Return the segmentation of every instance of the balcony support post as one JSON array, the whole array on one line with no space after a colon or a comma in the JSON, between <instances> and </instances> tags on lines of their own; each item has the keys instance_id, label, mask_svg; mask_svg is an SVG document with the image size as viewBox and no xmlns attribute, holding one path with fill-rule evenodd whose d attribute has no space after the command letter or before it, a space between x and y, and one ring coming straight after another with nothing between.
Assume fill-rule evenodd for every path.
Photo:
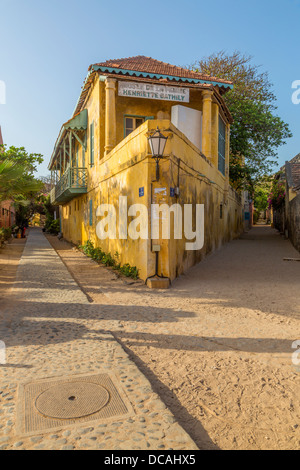
<instances>
[{"instance_id":1,"label":"balcony support post","mask_svg":"<svg viewBox=\"0 0 300 470\"><path fill-rule=\"evenodd\" d=\"M61 149L59 153L60 155L60 179L62 176L62 162L61 153Z\"/></svg>"},{"instance_id":2,"label":"balcony support post","mask_svg":"<svg viewBox=\"0 0 300 470\"><path fill-rule=\"evenodd\" d=\"M65 144L65 140L63 143L63 150L64 166L64 173L66 170L66 153Z\"/></svg>"},{"instance_id":3,"label":"balcony support post","mask_svg":"<svg viewBox=\"0 0 300 470\"><path fill-rule=\"evenodd\" d=\"M73 165L72 158L72 133L73 132L69 131L69 149L70 163L70 167L71 169Z\"/></svg>"}]
</instances>

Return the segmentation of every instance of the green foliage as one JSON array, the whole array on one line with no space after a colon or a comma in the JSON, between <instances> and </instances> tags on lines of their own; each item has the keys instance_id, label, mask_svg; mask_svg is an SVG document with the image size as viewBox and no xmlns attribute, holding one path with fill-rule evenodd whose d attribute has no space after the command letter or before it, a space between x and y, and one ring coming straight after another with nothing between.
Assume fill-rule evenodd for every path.
<instances>
[{"instance_id":1,"label":"green foliage","mask_svg":"<svg viewBox=\"0 0 300 470\"><path fill-rule=\"evenodd\" d=\"M241 189L248 190L252 195L254 188L254 180L252 177L254 170L252 167L245 165L241 158L235 155L231 155L230 162L230 182L233 187L237 190L243 190Z\"/></svg>"},{"instance_id":2,"label":"green foliage","mask_svg":"<svg viewBox=\"0 0 300 470\"><path fill-rule=\"evenodd\" d=\"M130 277L134 279L137 279L138 277L138 269L134 266L132 267L127 263L125 264L119 268L120 272L126 276L126 277Z\"/></svg>"},{"instance_id":3,"label":"green foliage","mask_svg":"<svg viewBox=\"0 0 300 470\"><path fill-rule=\"evenodd\" d=\"M8 160L13 162L21 166L26 174L32 174L37 171L37 166L43 162L43 155L34 153L32 154L27 153L24 147L19 148L12 146L7 148L6 144L2 146L2 152Z\"/></svg>"},{"instance_id":4,"label":"green foliage","mask_svg":"<svg viewBox=\"0 0 300 470\"><path fill-rule=\"evenodd\" d=\"M93 243L88 239L84 244L79 246L79 249L83 251L87 256L100 263L106 265L104 266L109 266L116 270L117 270L127 277L130 277L134 279L138 279L138 270L135 266L133 267L127 263L122 266L119 261L119 254L117 251L113 257L110 253L105 252L99 247L94 247Z\"/></svg>"},{"instance_id":5,"label":"green foliage","mask_svg":"<svg viewBox=\"0 0 300 470\"><path fill-rule=\"evenodd\" d=\"M231 127L230 158L231 181L238 190L242 186L253 185L254 181L270 171L277 159L277 148L284 144L286 139L292 136L288 126L281 118L276 115L276 97L273 92L271 83L267 72L260 72L259 67L252 64L252 57L238 52L228 56L223 50L195 63L192 68L203 73L232 81L234 85L233 89L224 94L224 99L232 115L234 122Z\"/></svg>"},{"instance_id":6,"label":"green foliage","mask_svg":"<svg viewBox=\"0 0 300 470\"><path fill-rule=\"evenodd\" d=\"M46 231L54 234L58 234L60 231L60 223L59 219L54 220L54 216L55 206L52 205L50 200L50 196L45 196L43 197L42 210L41 214L42 213L46 215L46 219L44 227ZM37 209L36 212L40 212Z\"/></svg>"},{"instance_id":7,"label":"green foliage","mask_svg":"<svg viewBox=\"0 0 300 470\"><path fill-rule=\"evenodd\" d=\"M255 211L253 215L253 221L254 225L257 224L258 220L260 216L260 212L256 211Z\"/></svg>"},{"instance_id":8,"label":"green foliage","mask_svg":"<svg viewBox=\"0 0 300 470\"><path fill-rule=\"evenodd\" d=\"M271 186L272 184L269 177L266 177L262 179L255 185L254 192L254 204L255 208L259 213L267 210L268 209L269 201L269 195L271 190Z\"/></svg>"},{"instance_id":9,"label":"green foliage","mask_svg":"<svg viewBox=\"0 0 300 470\"><path fill-rule=\"evenodd\" d=\"M55 234L57 235L60 231L60 223L59 219L53 220L55 219L51 216L48 216L46 219L45 226L45 230L50 233Z\"/></svg>"},{"instance_id":10,"label":"green foliage","mask_svg":"<svg viewBox=\"0 0 300 470\"><path fill-rule=\"evenodd\" d=\"M12 232L11 228L6 228L2 227L1 229L0 227L0 244L4 241L9 240L11 238Z\"/></svg>"},{"instance_id":11,"label":"green foliage","mask_svg":"<svg viewBox=\"0 0 300 470\"><path fill-rule=\"evenodd\" d=\"M60 232L60 223L59 219L55 219L57 220L54 220L50 223L49 228L49 232L53 234L57 234L56 235Z\"/></svg>"},{"instance_id":12,"label":"green foliage","mask_svg":"<svg viewBox=\"0 0 300 470\"><path fill-rule=\"evenodd\" d=\"M285 182L284 182L278 178L274 178L272 184L271 192L270 192L268 201L269 205L269 208L273 207L273 209L280 209L283 205L285 202L286 191Z\"/></svg>"},{"instance_id":13,"label":"green foliage","mask_svg":"<svg viewBox=\"0 0 300 470\"><path fill-rule=\"evenodd\" d=\"M33 176L37 164L42 162L44 158L39 154L28 154L23 147L19 148L13 147L7 148L5 145L0 147L0 200L11 199L27 199L31 197L35 194L41 191L44 184Z\"/></svg>"},{"instance_id":14,"label":"green foliage","mask_svg":"<svg viewBox=\"0 0 300 470\"><path fill-rule=\"evenodd\" d=\"M88 240L83 244L85 245L79 245L79 249L81 249L87 256L92 257L95 251L95 249L92 242L89 240ZM96 257L96 254L95 255Z\"/></svg>"}]
</instances>

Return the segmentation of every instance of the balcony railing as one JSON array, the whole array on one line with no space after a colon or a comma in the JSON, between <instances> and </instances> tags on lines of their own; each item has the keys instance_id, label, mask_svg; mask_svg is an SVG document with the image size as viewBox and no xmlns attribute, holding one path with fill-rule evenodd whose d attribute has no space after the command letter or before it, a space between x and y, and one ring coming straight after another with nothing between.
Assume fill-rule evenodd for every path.
<instances>
[{"instance_id":1,"label":"balcony railing","mask_svg":"<svg viewBox=\"0 0 300 470\"><path fill-rule=\"evenodd\" d=\"M50 193L50 198L52 203L62 204L67 202L78 195L83 194L87 192L87 168L74 168L70 168L63 174L58 182Z\"/></svg>"}]
</instances>

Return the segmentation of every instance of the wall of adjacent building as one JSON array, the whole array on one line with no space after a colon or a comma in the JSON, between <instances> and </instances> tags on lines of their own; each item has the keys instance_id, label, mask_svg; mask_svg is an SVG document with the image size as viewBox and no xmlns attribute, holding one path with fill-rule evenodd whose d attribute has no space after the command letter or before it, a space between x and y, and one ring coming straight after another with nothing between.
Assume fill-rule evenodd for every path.
<instances>
[{"instance_id":1,"label":"wall of adjacent building","mask_svg":"<svg viewBox=\"0 0 300 470\"><path fill-rule=\"evenodd\" d=\"M288 224L289 236L293 244L298 251L300 251L300 194L299 194L291 200L289 204L289 211Z\"/></svg>"},{"instance_id":2,"label":"wall of adjacent building","mask_svg":"<svg viewBox=\"0 0 300 470\"><path fill-rule=\"evenodd\" d=\"M15 223L15 209L12 203L12 201L4 201L0 203L0 227L4 227L7 228L11 226Z\"/></svg>"}]
</instances>

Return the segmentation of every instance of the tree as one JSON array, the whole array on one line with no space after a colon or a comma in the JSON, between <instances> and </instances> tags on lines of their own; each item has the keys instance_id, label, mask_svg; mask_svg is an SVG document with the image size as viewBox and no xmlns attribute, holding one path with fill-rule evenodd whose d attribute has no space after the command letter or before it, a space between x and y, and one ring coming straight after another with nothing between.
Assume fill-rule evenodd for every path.
<instances>
[{"instance_id":1,"label":"tree","mask_svg":"<svg viewBox=\"0 0 300 470\"><path fill-rule=\"evenodd\" d=\"M247 186L253 188L254 182L265 174L270 172L277 159L277 148L284 144L286 139L292 136L288 125L281 118L276 115L276 97L273 92L271 83L267 72L260 72L260 67L252 64L252 57L237 51L230 55L226 55L225 51L221 51L195 63L191 68L202 73L232 81L234 85L233 89L224 94L224 99L233 117L234 121L231 127L230 160L230 176L232 184L238 189Z\"/></svg>"},{"instance_id":2,"label":"tree","mask_svg":"<svg viewBox=\"0 0 300 470\"><path fill-rule=\"evenodd\" d=\"M269 196L271 189L272 183L271 178L266 176L267 177L262 178L259 182L257 182L254 188L254 204L255 208L259 213L267 210L269 205Z\"/></svg>"},{"instance_id":3,"label":"tree","mask_svg":"<svg viewBox=\"0 0 300 470\"><path fill-rule=\"evenodd\" d=\"M28 154L24 148L19 148L13 147L7 148L5 145L0 148L0 201L8 199L19 200L28 199L40 191L44 184L33 176L36 169L36 165L42 162L44 158L39 154Z\"/></svg>"}]
</instances>

